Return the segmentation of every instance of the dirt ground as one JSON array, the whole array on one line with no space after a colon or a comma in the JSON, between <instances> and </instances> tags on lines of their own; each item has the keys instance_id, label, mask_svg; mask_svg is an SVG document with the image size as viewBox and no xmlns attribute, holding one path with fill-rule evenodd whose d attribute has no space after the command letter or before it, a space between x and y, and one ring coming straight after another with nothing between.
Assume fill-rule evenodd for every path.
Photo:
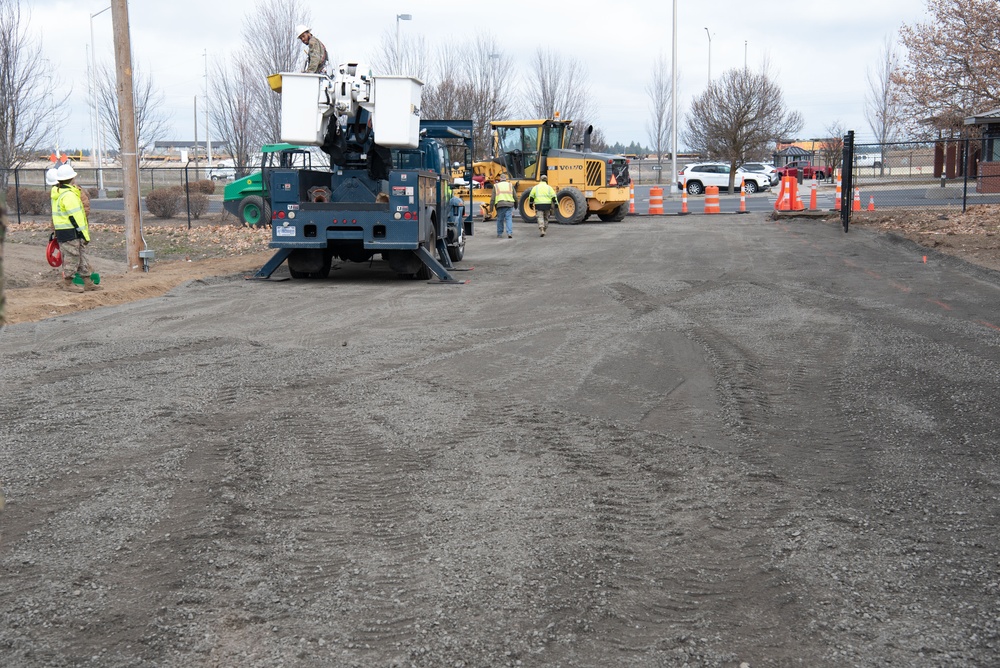
<instances>
[{"instance_id":1,"label":"dirt ground","mask_svg":"<svg viewBox=\"0 0 1000 668\"><path fill-rule=\"evenodd\" d=\"M267 247L270 231L241 228L235 225L231 216L216 216L197 221L189 231L186 222L151 220L145 223L143 234L148 246L157 253L150 272L126 271L124 229L120 215L100 213L95 215L95 238L90 250L94 267L102 278L103 291L81 295L58 291L58 270L50 268L44 260L44 246L48 238L48 226L44 218L25 216L24 223L10 225L5 257L9 323L30 322L71 312L119 304L161 295L185 281L239 273L253 273L271 257ZM951 210L915 209L856 213L851 225L895 235L986 268L1000 270L1000 205L971 207L965 214Z\"/></svg>"},{"instance_id":2,"label":"dirt ground","mask_svg":"<svg viewBox=\"0 0 1000 668\"><path fill-rule=\"evenodd\" d=\"M0 665L134 668L319 666L723 668L1000 666L1000 451L1000 274L988 268L996 259L997 211L975 211L943 221L931 213L859 216L848 235L834 221L767 216L629 217L619 223L555 226L545 238L518 222L513 239L498 239L486 223L468 243L463 286L400 280L381 262L341 265L325 280L242 280L267 257L265 234L207 222L196 230L151 224L145 233L158 258L150 274L122 272L120 237L110 223L94 237L107 291L81 295L55 293L42 256L45 226L12 228L12 307L22 320L0 331L0 486L7 498L0 520Z\"/></svg>"}]
</instances>

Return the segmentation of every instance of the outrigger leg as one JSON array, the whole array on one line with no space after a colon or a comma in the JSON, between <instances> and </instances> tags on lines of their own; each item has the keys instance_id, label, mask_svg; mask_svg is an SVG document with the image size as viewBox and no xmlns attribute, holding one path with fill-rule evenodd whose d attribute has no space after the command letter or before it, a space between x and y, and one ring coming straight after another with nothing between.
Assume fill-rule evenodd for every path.
<instances>
[{"instance_id":1,"label":"outrigger leg","mask_svg":"<svg viewBox=\"0 0 1000 668\"><path fill-rule=\"evenodd\" d=\"M414 252L427 268L436 275L441 283L463 284L466 281L460 281L454 278L448 271L444 265L440 262L424 247L420 246ZM450 258L446 262L451 266ZM442 256L448 258L447 252Z\"/></svg>"},{"instance_id":2,"label":"outrigger leg","mask_svg":"<svg viewBox=\"0 0 1000 668\"><path fill-rule=\"evenodd\" d=\"M259 270L250 278L255 279L265 280L270 278L271 274L286 260L291 253L293 249L289 248L282 248Z\"/></svg>"}]
</instances>

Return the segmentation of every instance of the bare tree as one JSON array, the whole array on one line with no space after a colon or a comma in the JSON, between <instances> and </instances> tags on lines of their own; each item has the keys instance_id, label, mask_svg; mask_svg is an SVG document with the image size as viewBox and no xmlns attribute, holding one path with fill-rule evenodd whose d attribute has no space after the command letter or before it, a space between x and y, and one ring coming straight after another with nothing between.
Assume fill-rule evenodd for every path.
<instances>
[{"instance_id":1,"label":"bare tree","mask_svg":"<svg viewBox=\"0 0 1000 668\"><path fill-rule=\"evenodd\" d=\"M865 118L881 148L882 158L881 162L884 166L885 145L895 140L903 122L904 111L899 96L896 92L893 77L899 67L899 59L892 37L886 36L878 59L867 71L868 89L865 100Z\"/></svg>"},{"instance_id":2,"label":"bare tree","mask_svg":"<svg viewBox=\"0 0 1000 668\"><path fill-rule=\"evenodd\" d=\"M539 47L535 52L531 62L531 79L528 84L527 102L529 115L538 118L554 118L557 111L562 119L575 121L571 141L580 141L583 132L587 126L583 121L588 118L593 118L596 114L592 106L586 69L581 62L571 58L566 60L554 50Z\"/></svg>"},{"instance_id":3,"label":"bare tree","mask_svg":"<svg viewBox=\"0 0 1000 668\"><path fill-rule=\"evenodd\" d=\"M20 0L0 0L0 187L6 189L11 171L24 165L41 146L52 146L58 142L58 130L65 117L61 99L51 93L57 88L53 67L41 54L40 43L28 35L28 17L22 17Z\"/></svg>"},{"instance_id":4,"label":"bare tree","mask_svg":"<svg viewBox=\"0 0 1000 668\"><path fill-rule=\"evenodd\" d=\"M671 76L669 63L662 51L653 63L652 77L646 86L646 92L650 100L650 111L651 117L647 123L648 136L657 157L657 165L661 167L657 172L657 184L662 183L662 165L665 154L670 145L672 122L672 92L674 83Z\"/></svg>"},{"instance_id":5,"label":"bare tree","mask_svg":"<svg viewBox=\"0 0 1000 668\"><path fill-rule=\"evenodd\" d=\"M758 73L742 68L728 70L709 84L705 92L693 101L685 132L685 139L689 146L711 158L730 162L730 191L734 186L736 167L750 156L761 154L774 142L781 137L793 135L803 127L804 122L800 113L786 110L782 90L769 76L765 67Z\"/></svg>"},{"instance_id":6,"label":"bare tree","mask_svg":"<svg viewBox=\"0 0 1000 668\"><path fill-rule=\"evenodd\" d=\"M143 73L138 67L133 67L132 77L135 114L136 134L140 149L147 147L166 136L169 118L162 115L164 96L153 84L151 78ZM98 116L101 124L106 131L113 148L120 151L121 135L116 75L114 68L103 64L98 70L97 93Z\"/></svg>"},{"instance_id":7,"label":"bare tree","mask_svg":"<svg viewBox=\"0 0 1000 668\"><path fill-rule=\"evenodd\" d=\"M260 124L257 137L261 143L274 143L280 140L281 97L270 89L267 78L271 74L295 71L297 63L301 58L301 43L297 40L295 26L299 24L310 25L311 18L308 12L300 7L298 0L259 0L253 12L245 17L241 33L244 45L235 58L247 64L249 76L246 89L242 94L249 98L255 117Z\"/></svg>"},{"instance_id":8,"label":"bare tree","mask_svg":"<svg viewBox=\"0 0 1000 668\"><path fill-rule=\"evenodd\" d=\"M238 173L241 177L252 170L251 160L256 154L262 143L260 136L261 127L255 117L255 110L251 102L244 94L248 87L252 85L257 75L245 61L236 60L229 64L225 62L215 64L213 74L210 113L214 130L221 138L222 145L233 158Z\"/></svg>"},{"instance_id":9,"label":"bare tree","mask_svg":"<svg viewBox=\"0 0 1000 668\"><path fill-rule=\"evenodd\" d=\"M1000 32L1000 14L996 0L926 0L928 22L902 26L899 32L900 42L906 50L906 58L893 77L903 97L903 103L910 112L910 123L933 117L936 128L954 130L961 128L965 117L1000 106L1000 42L996 39Z\"/></svg>"},{"instance_id":10,"label":"bare tree","mask_svg":"<svg viewBox=\"0 0 1000 668\"><path fill-rule=\"evenodd\" d=\"M833 166L835 169L842 166L843 159L844 137L847 133L847 130L843 123L838 119L825 128L828 138L822 145L821 156L825 164Z\"/></svg>"},{"instance_id":11,"label":"bare tree","mask_svg":"<svg viewBox=\"0 0 1000 668\"><path fill-rule=\"evenodd\" d=\"M395 32L391 30L385 30L381 35L379 45L369 57L372 69L376 75L383 74L411 76L426 81L428 74L428 61L426 39L421 35L402 35L397 44Z\"/></svg>"}]
</instances>

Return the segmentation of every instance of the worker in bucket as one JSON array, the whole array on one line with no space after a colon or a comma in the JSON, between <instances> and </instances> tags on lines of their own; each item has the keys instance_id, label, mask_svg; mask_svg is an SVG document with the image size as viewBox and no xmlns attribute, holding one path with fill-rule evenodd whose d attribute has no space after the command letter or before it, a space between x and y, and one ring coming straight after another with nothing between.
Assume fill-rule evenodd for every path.
<instances>
[{"instance_id":1,"label":"worker in bucket","mask_svg":"<svg viewBox=\"0 0 1000 668\"><path fill-rule=\"evenodd\" d=\"M546 235L547 227L552 207L556 200L556 192L547 182L547 175L542 175L539 182L529 191L529 199L536 212L536 216L541 238Z\"/></svg>"},{"instance_id":2,"label":"worker in bucket","mask_svg":"<svg viewBox=\"0 0 1000 668\"><path fill-rule=\"evenodd\" d=\"M326 73L328 62L328 55L326 47L318 38L312 35L310 27L301 24L296 27L297 38L303 42L307 47L307 61L303 71L305 73Z\"/></svg>"},{"instance_id":3,"label":"worker in bucket","mask_svg":"<svg viewBox=\"0 0 1000 668\"><path fill-rule=\"evenodd\" d=\"M514 186L507 179L506 174L501 174L493 186L493 191L490 205L495 208L497 216L497 238L502 238L505 232L508 238L512 238L513 228L513 210L516 205Z\"/></svg>"},{"instance_id":4,"label":"worker in bucket","mask_svg":"<svg viewBox=\"0 0 1000 668\"><path fill-rule=\"evenodd\" d=\"M68 162L61 165L56 171L58 182L54 189L56 194L52 217L54 232L59 243L62 260L63 289L73 292L103 289L98 284L97 274L93 273L86 255L86 247L90 240L89 226L80 191L73 182L77 175L71 164Z\"/></svg>"}]
</instances>

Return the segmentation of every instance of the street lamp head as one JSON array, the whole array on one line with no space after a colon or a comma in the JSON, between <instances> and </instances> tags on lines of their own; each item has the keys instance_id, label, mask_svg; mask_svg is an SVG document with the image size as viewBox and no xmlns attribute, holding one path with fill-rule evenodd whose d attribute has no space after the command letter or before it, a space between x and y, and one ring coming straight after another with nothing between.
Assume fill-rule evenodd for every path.
<instances>
[{"instance_id":1,"label":"street lamp head","mask_svg":"<svg viewBox=\"0 0 1000 668\"><path fill-rule=\"evenodd\" d=\"M397 20L404 20L408 21L413 19L411 14L397 14L396 16Z\"/></svg>"}]
</instances>

